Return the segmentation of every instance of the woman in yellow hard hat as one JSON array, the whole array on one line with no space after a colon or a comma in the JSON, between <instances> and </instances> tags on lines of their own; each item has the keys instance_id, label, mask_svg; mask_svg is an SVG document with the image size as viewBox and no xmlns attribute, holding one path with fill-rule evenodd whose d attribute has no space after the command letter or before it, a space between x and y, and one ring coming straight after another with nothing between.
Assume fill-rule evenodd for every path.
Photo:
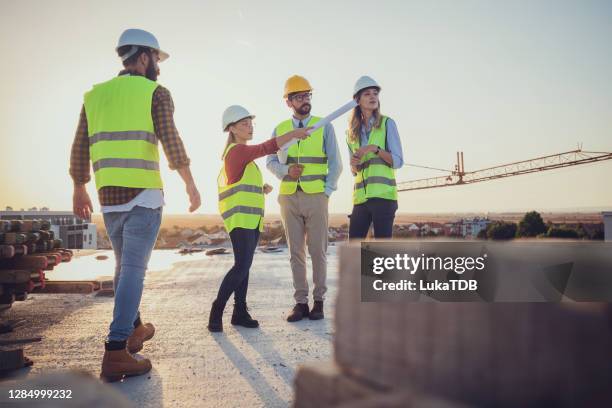
<instances>
[{"instance_id":1,"label":"woman in yellow hard hat","mask_svg":"<svg viewBox=\"0 0 612 408\"><path fill-rule=\"evenodd\" d=\"M347 142L351 159L351 170L355 177L353 191L353 209L350 216L349 239L364 239L373 224L374 238L391 238L395 215L398 207L397 200L397 190L394 170L403 166L403 156L401 142L395 122L390 118L381 114L379 95L381 88L376 81L367 76L363 76L356 81L353 93L353 97L358 104L352 111L347 136Z\"/></svg>"},{"instance_id":2,"label":"woman in yellow hard hat","mask_svg":"<svg viewBox=\"0 0 612 408\"><path fill-rule=\"evenodd\" d=\"M208 328L211 332L223 331L222 316L225 305L233 292L235 302L231 322L232 324L252 328L258 327L258 320L253 320L248 311L246 301L250 269L260 233L263 227L264 203L264 195L270 192L272 187L263 183L262 175L254 160L267 155L276 153L280 146L294 139L306 139L309 128L296 129L280 137L275 137L263 143L249 146L247 142L253 138L253 115L242 106L234 105L227 108L223 114L222 123L223 130L230 132L222 155L223 163L218 179L219 208L226 229L230 236L234 254L234 264L224 277L210 312Z\"/></svg>"}]
</instances>

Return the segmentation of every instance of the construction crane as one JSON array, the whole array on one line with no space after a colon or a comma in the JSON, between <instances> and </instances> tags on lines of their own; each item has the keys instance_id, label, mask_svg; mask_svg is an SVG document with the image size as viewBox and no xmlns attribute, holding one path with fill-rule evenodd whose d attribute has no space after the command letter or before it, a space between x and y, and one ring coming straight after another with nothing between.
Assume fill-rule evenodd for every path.
<instances>
[{"instance_id":1,"label":"construction crane","mask_svg":"<svg viewBox=\"0 0 612 408\"><path fill-rule=\"evenodd\" d=\"M579 146L577 150L535 158L527 160L505 164L479 170L466 172L464 167L463 152L457 152L457 163L454 170L449 170L411 164L405 165L408 166L441 171L450 173L448 175L407 181L398 183L398 191L405 191L444 187L463 185L520 175L597 162L612 159L612 152L597 152L585 151Z\"/></svg>"}]
</instances>

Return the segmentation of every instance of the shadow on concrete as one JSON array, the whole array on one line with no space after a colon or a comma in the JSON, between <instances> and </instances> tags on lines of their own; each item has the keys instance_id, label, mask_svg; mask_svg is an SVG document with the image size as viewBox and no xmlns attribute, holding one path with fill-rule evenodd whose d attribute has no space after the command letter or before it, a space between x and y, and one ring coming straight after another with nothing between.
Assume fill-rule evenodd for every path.
<instances>
[{"instance_id":1,"label":"shadow on concrete","mask_svg":"<svg viewBox=\"0 0 612 408\"><path fill-rule=\"evenodd\" d=\"M237 349L225 335L220 333L211 335L215 341L234 365L238 368L244 378L248 381L252 388L263 402L265 406L286 406L290 403L281 398L277 392L268 382L258 369L251 364L241 351Z\"/></svg>"},{"instance_id":2,"label":"shadow on concrete","mask_svg":"<svg viewBox=\"0 0 612 408\"><path fill-rule=\"evenodd\" d=\"M163 389L163 381L161 375L154 367L149 373L139 376L126 378L121 382L109 383L110 386L121 393L137 407L160 408L164 408Z\"/></svg>"},{"instance_id":3,"label":"shadow on concrete","mask_svg":"<svg viewBox=\"0 0 612 408\"><path fill-rule=\"evenodd\" d=\"M260 329L252 329L237 327L236 325L235 329L243 338L268 364L283 381L290 386L292 386L295 373L295 371L284 359L278 352L274 346L274 339L264 331Z\"/></svg>"}]
</instances>

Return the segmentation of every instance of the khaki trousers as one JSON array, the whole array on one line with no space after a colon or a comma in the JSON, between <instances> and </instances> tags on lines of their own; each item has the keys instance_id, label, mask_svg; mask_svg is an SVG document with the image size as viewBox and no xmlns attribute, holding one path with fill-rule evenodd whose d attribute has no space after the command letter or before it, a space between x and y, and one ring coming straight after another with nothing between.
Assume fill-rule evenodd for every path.
<instances>
[{"instance_id":1,"label":"khaki trousers","mask_svg":"<svg viewBox=\"0 0 612 408\"><path fill-rule=\"evenodd\" d=\"M290 261L293 277L293 283L295 291L294 298L297 303L308 303L308 297L309 289L306 268L306 256L305 249L308 248L312 263L314 288L313 297L315 301L323 301L327 289L326 285L327 263L326 254L328 243L328 197L323 193L309 194L298 189L293 195L279 195L278 201L281 209L281 215L290 253Z\"/></svg>"}]
</instances>

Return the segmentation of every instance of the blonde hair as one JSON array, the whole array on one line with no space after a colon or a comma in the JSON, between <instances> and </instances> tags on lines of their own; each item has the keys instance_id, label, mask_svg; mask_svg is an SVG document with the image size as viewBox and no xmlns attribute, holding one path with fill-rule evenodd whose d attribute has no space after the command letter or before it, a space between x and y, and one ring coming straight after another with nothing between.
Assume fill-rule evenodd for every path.
<instances>
[{"instance_id":1,"label":"blonde hair","mask_svg":"<svg viewBox=\"0 0 612 408\"><path fill-rule=\"evenodd\" d=\"M225 153L229 145L233 143L236 143L236 139L234 134L230 131L227 132L229 132L227 140L225 144L225 146L222 153L221 158L223 161Z\"/></svg>"},{"instance_id":2,"label":"blonde hair","mask_svg":"<svg viewBox=\"0 0 612 408\"><path fill-rule=\"evenodd\" d=\"M353 143L360 140L361 126L363 124L365 124L365 118L362 111L360 106L358 104L352 111L350 116L349 125L349 140ZM373 128L380 128L382 123L382 115L380 112L380 101L378 108L374 110L372 114L374 118L374 123ZM357 101L359 99L360 93L357 97ZM367 129L367 123L366 126Z\"/></svg>"}]
</instances>

